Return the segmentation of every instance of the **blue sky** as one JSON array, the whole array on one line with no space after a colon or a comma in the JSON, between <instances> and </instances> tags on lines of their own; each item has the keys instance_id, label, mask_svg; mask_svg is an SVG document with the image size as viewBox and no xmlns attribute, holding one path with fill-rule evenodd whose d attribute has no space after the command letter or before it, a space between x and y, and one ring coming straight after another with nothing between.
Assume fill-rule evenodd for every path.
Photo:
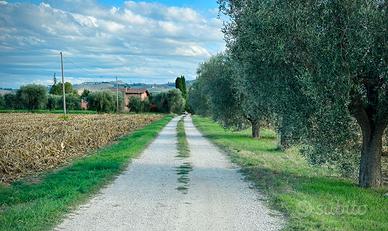
<instances>
[{"instance_id":1,"label":"blue sky","mask_svg":"<svg viewBox=\"0 0 388 231\"><path fill-rule=\"evenodd\" d=\"M205 10L218 7L217 2L216 0L163 0L158 0L160 1L154 0L136 0L133 2L143 2L154 3L156 2L167 6L188 7L199 10ZM101 1L97 1L101 4L107 6L114 6L118 7L122 5L126 1L124 0L103 0ZM24 1L10 0L9 3L22 2L27 3L25 2L38 4L42 2L49 2L51 1L32 0Z\"/></svg>"},{"instance_id":2,"label":"blue sky","mask_svg":"<svg viewBox=\"0 0 388 231\"><path fill-rule=\"evenodd\" d=\"M54 72L60 77L60 63L59 52L63 50L65 66L65 78L72 83L79 83L87 81L105 81L114 80L115 76L126 82L162 83L174 80L176 76L184 74L188 79L194 79L198 64L209 58L213 54L223 51L225 46L221 31L222 23L217 17L217 4L215 0L192 1L184 0L134 1L123 1L67 0L59 1L53 0L39 1L35 0L23 1L0 1L0 87L8 87L15 88L30 83L35 83L47 85L51 85Z\"/></svg>"}]
</instances>

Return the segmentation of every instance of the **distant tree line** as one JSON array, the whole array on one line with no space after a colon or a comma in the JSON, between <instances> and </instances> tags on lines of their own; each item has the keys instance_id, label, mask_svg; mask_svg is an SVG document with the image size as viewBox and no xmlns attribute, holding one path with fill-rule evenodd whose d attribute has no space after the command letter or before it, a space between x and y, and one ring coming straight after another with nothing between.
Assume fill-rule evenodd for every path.
<instances>
[{"instance_id":1,"label":"distant tree line","mask_svg":"<svg viewBox=\"0 0 388 231\"><path fill-rule=\"evenodd\" d=\"M387 135L386 129L388 122L388 90L387 59L388 53L387 38L387 2L375 0L371 1L354 0L334 1L294 1L220 0L220 11L228 17L223 29L227 46L227 51L211 58L199 67L196 82L189 92L189 104L196 113L210 115L226 127L243 128L249 124L253 127L252 136L259 137L260 126L269 125L279 131L281 148L287 148L296 143L311 164L322 164L336 167L347 176L357 176L360 187L377 187L382 184L381 163L383 137Z\"/></svg>"},{"instance_id":2,"label":"distant tree line","mask_svg":"<svg viewBox=\"0 0 388 231\"><path fill-rule=\"evenodd\" d=\"M159 93L151 96L145 100L142 100L138 97L130 97L128 107L131 112L148 112L173 113L179 114L185 111L187 107L187 96L186 81L184 76L176 77L175 85L176 89L172 89L168 91Z\"/></svg>"},{"instance_id":3,"label":"distant tree line","mask_svg":"<svg viewBox=\"0 0 388 231\"><path fill-rule=\"evenodd\" d=\"M8 109L13 110L22 109L31 111L43 109L54 110L61 109L63 108L62 91L58 90L57 86L60 85L62 90L62 85L63 84L59 83L53 86L49 92L46 86L41 85L31 84L22 86L14 93L8 93L0 96L0 109ZM80 96L73 89L71 83L65 83L66 89L66 102L68 110L80 110Z\"/></svg>"},{"instance_id":4,"label":"distant tree line","mask_svg":"<svg viewBox=\"0 0 388 231\"><path fill-rule=\"evenodd\" d=\"M59 110L63 109L62 83L55 84L49 89L45 86L33 84L23 86L14 93L8 93L4 95L0 95L0 109L16 110L20 109L32 111L45 109L52 110ZM118 111L122 113L125 107L126 106L128 107L130 112L140 113L147 112L176 113L178 114L183 112L185 108L186 102L181 91L177 89L172 89L171 91L159 93L144 100L142 100L138 97L130 97L128 104L129 105L124 105L124 98L122 92L118 96ZM115 92L107 90L108 91L101 91L91 92L85 89L81 95L78 95L70 83L65 83L66 101L66 106L68 110L81 110L81 99L88 103L88 110L90 110L105 113L117 112L117 97Z\"/></svg>"}]
</instances>

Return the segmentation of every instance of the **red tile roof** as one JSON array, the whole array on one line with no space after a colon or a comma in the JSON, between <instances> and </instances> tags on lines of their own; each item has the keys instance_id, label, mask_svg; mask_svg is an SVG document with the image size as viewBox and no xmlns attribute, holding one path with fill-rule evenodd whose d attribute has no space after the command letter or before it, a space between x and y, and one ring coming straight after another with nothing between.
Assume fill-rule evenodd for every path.
<instances>
[{"instance_id":1,"label":"red tile roof","mask_svg":"<svg viewBox=\"0 0 388 231\"><path fill-rule=\"evenodd\" d=\"M129 89L124 89L125 94L126 93L133 94L141 94L149 91L146 90L148 89L142 89L128 88Z\"/></svg>"},{"instance_id":2,"label":"red tile roof","mask_svg":"<svg viewBox=\"0 0 388 231\"><path fill-rule=\"evenodd\" d=\"M147 89L133 88L126 88L124 89L119 89L120 92L123 92L129 94L142 94L146 92L148 95L149 93ZM116 91L116 89L111 89L114 91Z\"/></svg>"}]
</instances>

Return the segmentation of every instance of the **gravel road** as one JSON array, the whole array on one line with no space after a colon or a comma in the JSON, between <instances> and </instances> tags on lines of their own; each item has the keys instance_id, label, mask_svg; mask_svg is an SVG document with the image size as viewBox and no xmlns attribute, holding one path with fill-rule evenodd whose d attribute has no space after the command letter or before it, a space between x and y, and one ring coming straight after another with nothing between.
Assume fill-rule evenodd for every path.
<instances>
[{"instance_id":1,"label":"gravel road","mask_svg":"<svg viewBox=\"0 0 388 231\"><path fill-rule=\"evenodd\" d=\"M185 127L190 150L190 157L178 157L176 133L176 126L180 117L176 117L165 127L154 141L142 154L138 159L134 160L121 175L86 204L80 207L66 218L55 230L178 230L223 230L278 230L282 228L283 220L280 216L266 207L263 202L263 197L246 182L242 178L239 172L217 148L203 137L193 125L190 117L188 115L185 119Z\"/></svg>"}]
</instances>

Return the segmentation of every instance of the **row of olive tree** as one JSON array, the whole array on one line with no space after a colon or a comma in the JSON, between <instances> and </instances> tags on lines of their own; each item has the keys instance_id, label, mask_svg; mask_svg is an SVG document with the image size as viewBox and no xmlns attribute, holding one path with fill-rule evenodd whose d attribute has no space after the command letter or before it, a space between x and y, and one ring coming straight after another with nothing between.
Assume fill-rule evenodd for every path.
<instances>
[{"instance_id":1,"label":"row of olive tree","mask_svg":"<svg viewBox=\"0 0 388 231\"><path fill-rule=\"evenodd\" d=\"M47 92L47 88L43 86L39 85L32 84L30 85L23 86L14 93L9 93L4 95L0 95L0 109L22 109L33 110L42 109L46 107L48 98Z\"/></svg>"},{"instance_id":2,"label":"row of olive tree","mask_svg":"<svg viewBox=\"0 0 388 231\"><path fill-rule=\"evenodd\" d=\"M228 51L221 64L212 64L215 70L205 66L221 57L216 57L201 66L198 75L198 80L190 94L192 104L208 103L199 110L204 113L211 111L214 117L227 122L240 114L229 115L221 110L237 108L236 112L244 114L248 111L260 122L271 120L281 135L281 143L286 147L294 143L303 144L305 154L313 164L333 164L339 166L342 170L352 172L355 163L359 163L359 184L363 187L376 187L382 184L381 168L382 138L388 123L388 103L387 48L386 43L388 34L386 24L388 20L387 3L379 0L367 1L358 0L328 1L305 0L301 1L219 0L221 12L228 16L223 30L227 44ZM223 93L217 92L217 86L232 79L231 89L222 87ZM221 99L213 94L226 94L227 99ZM233 74L228 78L227 70L230 66ZM233 96L227 97L229 89ZM214 78L221 73L222 78ZM206 78L211 80L201 83Z\"/></svg>"},{"instance_id":3,"label":"row of olive tree","mask_svg":"<svg viewBox=\"0 0 388 231\"><path fill-rule=\"evenodd\" d=\"M185 99L184 99L181 91L177 89L173 89L167 92L162 92L154 96L151 96L150 99L141 100L139 97L130 97L126 106L127 106L130 112L140 113L154 111L152 112L171 113L176 113L178 114L183 112L185 107ZM90 110L95 110L99 112L112 112L116 110L116 93L109 91L99 91L97 92L93 92L88 94L86 98ZM124 102L123 95L119 93L119 111L122 111L124 108Z\"/></svg>"},{"instance_id":4,"label":"row of olive tree","mask_svg":"<svg viewBox=\"0 0 388 231\"><path fill-rule=\"evenodd\" d=\"M0 95L0 109L26 109L32 111L40 109L45 109L54 110L63 108L63 97L55 92L59 92L59 89L49 91L54 94L48 94L48 90L45 86L32 84L30 85L22 86L15 94L11 93L3 95ZM185 100L181 91L177 89L173 89L167 92L163 92L143 101L136 97L132 97L130 98L127 106L131 112L139 113L152 111L166 113L182 113L185 109ZM81 109L80 104L82 99L87 101L89 110L108 113L117 111L117 98L116 93L109 91L104 91L90 92L85 90L81 96L77 95L72 89L71 85L66 84L68 93L66 95L66 105L69 110L77 110ZM123 94L118 94L118 111L121 112L124 110L124 99Z\"/></svg>"},{"instance_id":5,"label":"row of olive tree","mask_svg":"<svg viewBox=\"0 0 388 231\"><path fill-rule=\"evenodd\" d=\"M48 110L63 109L63 100L61 94L54 94L55 92L48 94L48 90L45 86L33 84L22 86L14 93L8 93L4 95L0 95L0 109L24 109L32 111L40 109L50 109ZM76 110L80 109L80 98L72 89L71 84L67 83L67 88L70 91L66 95L67 108L71 110Z\"/></svg>"},{"instance_id":6,"label":"row of olive tree","mask_svg":"<svg viewBox=\"0 0 388 231\"><path fill-rule=\"evenodd\" d=\"M162 92L153 96L151 95L148 99L142 100L138 97L129 97L128 107L130 112L140 113L145 112L150 112L170 113L174 113L179 114L183 112L185 108L185 100L181 91L177 89L173 89L166 92Z\"/></svg>"},{"instance_id":7,"label":"row of olive tree","mask_svg":"<svg viewBox=\"0 0 388 231\"><path fill-rule=\"evenodd\" d=\"M197 72L197 80L191 88L189 98L189 103L194 112L199 114L212 116L215 120L219 122L225 127L237 129L241 129L251 125L252 128L252 137L256 138L260 138L260 126L265 119L266 112L265 107L260 101L251 100L246 92L239 90L240 81L238 73L238 68L228 55L224 54L220 54L211 58L206 62L200 65Z\"/></svg>"}]
</instances>

